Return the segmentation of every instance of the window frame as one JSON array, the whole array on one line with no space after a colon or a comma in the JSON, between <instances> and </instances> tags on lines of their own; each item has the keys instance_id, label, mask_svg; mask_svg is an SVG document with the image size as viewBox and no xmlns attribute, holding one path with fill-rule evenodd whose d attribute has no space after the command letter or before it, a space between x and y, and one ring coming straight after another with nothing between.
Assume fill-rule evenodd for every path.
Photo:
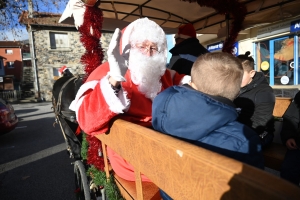
<instances>
[{"instance_id":1,"label":"window frame","mask_svg":"<svg viewBox=\"0 0 300 200\"><path fill-rule=\"evenodd\" d=\"M70 34L68 32L64 31L48 31L48 50L51 51L71 51L70 38ZM53 41L52 43L53 39L53 36L50 35L54 35L52 34L56 35L54 34L66 35L64 36L68 38L67 39L63 39L61 40L65 42L68 44L64 47L61 47L57 48L56 45L56 40L55 43L55 48L53 48ZM55 36L54 39L55 41Z\"/></svg>"},{"instance_id":2,"label":"window frame","mask_svg":"<svg viewBox=\"0 0 300 200\"><path fill-rule=\"evenodd\" d=\"M7 68L10 69L14 69L15 68L14 65L14 61L8 61L7 64Z\"/></svg>"},{"instance_id":3,"label":"window frame","mask_svg":"<svg viewBox=\"0 0 300 200\"><path fill-rule=\"evenodd\" d=\"M255 62L257 62L257 60L261 60L261 58L258 58L258 53L256 52L261 42L268 43L269 49L269 75L268 79L270 86L274 86L277 87L298 85L299 83L299 72L298 67L293 67L293 71L289 70L288 72L290 72L292 77L288 77L290 78L290 82L287 84L279 84L275 83L275 60L274 56L278 50L276 50L276 46L275 42L293 38L294 40L293 44L294 44L293 48L294 54L293 52L294 58L293 57L294 66L298 66L299 62L297 58L300 56L299 45L300 42L297 42L299 37L296 35L289 34L291 35L288 35L279 37L269 38L265 40L259 41L254 43L254 48L256 53L255 56ZM256 65L260 68L260 63ZM286 66L289 68L290 65ZM299 51L299 55L297 55L298 53ZM288 76L290 75L285 75Z\"/></svg>"},{"instance_id":4,"label":"window frame","mask_svg":"<svg viewBox=\"0 0 300 200\"><path fill-rule=\"evenodd\" d=\"M5 49L5 53L8 55L12 55L13 53L13 49ZM11 53L7 53L10 51L11 51Z\"/></svg>"}]
</instances>

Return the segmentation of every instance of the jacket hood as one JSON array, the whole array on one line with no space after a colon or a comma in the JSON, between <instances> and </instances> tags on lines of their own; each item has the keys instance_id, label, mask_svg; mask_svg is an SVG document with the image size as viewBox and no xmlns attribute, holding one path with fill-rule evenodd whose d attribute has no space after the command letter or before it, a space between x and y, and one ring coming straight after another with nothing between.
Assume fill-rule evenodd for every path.
<instances>
[{"instance_id":1,"label":"jacket hood","mask_svg":"<svg viewBox=\"0 0 300 200\"><path fill-rule=\"evenodd\" d=\"M221 128L221 127L236 120L238 116L233 103L228 99L221 97L216 97L208 95L193 89L190 87L184 86L174 86L167 89L161 94L160 94L154 99L152 113L153 118L152 121L154 128L161 132L167 133L171 133L177 136L190 140L199 140L207 135L211 132ZM163 109L157 109L158 107Z\"/></svg>"}]
</instances>

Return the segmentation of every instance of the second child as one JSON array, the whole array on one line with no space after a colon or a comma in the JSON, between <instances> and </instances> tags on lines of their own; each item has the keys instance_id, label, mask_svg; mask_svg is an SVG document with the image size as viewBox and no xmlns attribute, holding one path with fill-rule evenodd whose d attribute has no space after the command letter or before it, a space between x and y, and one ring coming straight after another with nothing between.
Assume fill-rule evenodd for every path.
<instances>
[{"instance_id":1,"label":"second child","mask_svg":"<svg viewBox=\"0 0 300 200\"><path fill-rule=\"evenodd\" d=\"M199 56L193 65L191 72L191 82L182 86L172 86L162 92L154 99L152 107L152 124L155 130L160 132L183 140L248 164L263 169L263 158L259 136L249 127L237 121L238 114L232 101L235 99L239 92L243 74L243 69L240 61L230 53L218 52L216 53L209 53ZM161 195L164 200L171 199L165 192L161 190Z\"/></svg>"}]
</instances>

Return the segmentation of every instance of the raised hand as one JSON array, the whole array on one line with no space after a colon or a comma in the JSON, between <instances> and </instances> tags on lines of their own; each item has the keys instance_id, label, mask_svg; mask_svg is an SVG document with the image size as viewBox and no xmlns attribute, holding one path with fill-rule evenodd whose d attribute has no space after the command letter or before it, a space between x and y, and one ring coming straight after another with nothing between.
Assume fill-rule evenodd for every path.
<instances>
[{"instance_id":1,"label":"raised hand","mask_svg":"<svg viewBox=\"0 0 300 200\"><path fill-rule=\"evenodd\" d=\"M128 61L124 53L121 56L120 52L120 39L122 34L119 28L116 28L116 29L113 35L107 51L108 60L110 68L110 75L114 80L119 81L126 81L126 80L124 77L125 73L126 74L128 67L127 61L128 63Z\"/></svg>"}]
</instances>

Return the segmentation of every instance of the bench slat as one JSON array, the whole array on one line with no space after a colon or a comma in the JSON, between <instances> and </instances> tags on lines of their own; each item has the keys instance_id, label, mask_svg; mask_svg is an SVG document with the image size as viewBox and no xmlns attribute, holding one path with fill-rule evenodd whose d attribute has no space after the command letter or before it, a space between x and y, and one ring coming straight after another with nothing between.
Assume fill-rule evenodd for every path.
<instances>
[{"instance_id":1,"label":"bench slat","mask_svg":"<svg viewBox=\"0 0 300 200\"><path fill-rule=\"evenodd\" d=\"M266 167L279 171L282 163L283 162L286 151L286 147L285 146L281 144L280 132L281 132L282 125L282 121L275 123L274 141L267 147L263 150L264 158ZM276 97L275 105L274 108L273 112L273 116L281 118L292 101L294 99L290 97Z\"/></svg>"},{"instance_id":2,"label":"bench slat","mask_svg":"<svg viewBox=\"0 0 300 200\"><path fill-rule=\"evenodd\" d=\"M118 119L113 124L109 133L95 136L134 166L134 168L147 176L156 185L164 190L172 197L176 199L219 199L223 198L236 199L299 199L300 195L300 189L290 183L264 171L221 155L160 133L150 129Z\"/></svg>"},{"instance_id":3,"label":"bench slat","mask_svg":"<svg viewBox=\"0 0 300 200\"><path fill-rule=\"evenodd\" d=\"M118 188L120 188L120 191L123 197L128 200L131 199L142 199L141 197L139 198L137 196L137 191L135 182L125 180L115 174L114 175ZM161 198L159 193L159 189L154 183L144 182L142 183L143 199L145 200L160 200Z\"/></svg>"},{"instance_id":4,"label":"bench slat","mask_svg":"<svg viewBox=\"0 0 300 200\"><path fill-rule=\"evenodd\" d=\"M271 143L268 147L264 149L263 154L264 154L265 166L276 170L279 171L280 171L280 168L285 156L287 150L286 147L281 144L273 143Z\"/></svg>"},{"instance_id":5,"label":"bench slat","mask_svg":"<svg viewBox=\"0 0 300 200\"><path fill-rule=\"evenodd\" d=\"M287 97L276 97L275 105L274 108L273 112L273 116L280 117L282 117L286 110L290 104L292 102L293 98Z\"/></svg>"}]
</instances>

